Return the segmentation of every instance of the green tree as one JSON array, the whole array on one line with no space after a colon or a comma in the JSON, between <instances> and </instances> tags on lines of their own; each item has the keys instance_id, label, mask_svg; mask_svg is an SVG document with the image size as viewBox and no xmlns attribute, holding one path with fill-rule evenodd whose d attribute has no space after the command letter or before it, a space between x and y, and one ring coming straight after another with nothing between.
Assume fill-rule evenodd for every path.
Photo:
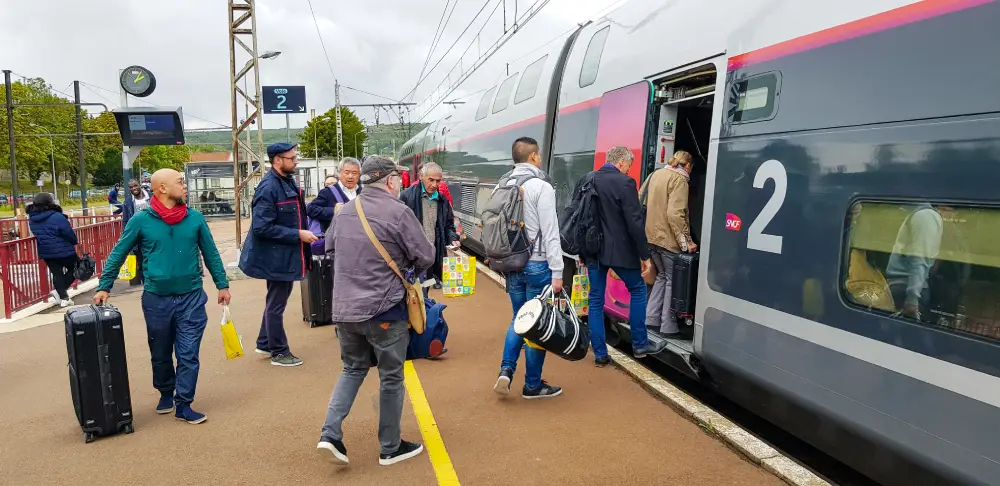
<instances>
[{"instance_id":1,"label":"green tree","mask_svg":"<svg viewBox=\"0 0 1000 486\"><path fill-rule=\"evenodd\" d=\"M143 171L147 171L151 173L164 168L169 168L180 171L184 171L184 164L190 160L190 150L188 146L184 145L175 145L173 146L149 146L144 148L140 154L136 163ZM139 170L138 166L135 170Z\"/></svg>"},{"instance_id":2,"label":"green tree","mask_svg":"<svg viewBox=\"0 0 1000 486\"><path fill-rule=\"evenodd\" d=\"M308 122L304 130L299 135L299 145L298 150L302 157L309 158L316 156L313 144L315 136L319 157L336 157L336 114L335 109L331 109L315 119ZM364 132L365 126L352 110L341 106L342 130L343 138L344 156L360 158L363 147L367 136ZM357 143L355 148L355 138Z\"/></svg>"},{"instance_id":3,"label":"green tree","mask_svg":"<svg viewBox=\"0 0 1000 486\"><path fill-rule=\"evenodd\" d=\"M62 134L75 132L74 110L71 104L64 107L22 107L15 110L13 122L15 135L17 164L20 179L34 180L40 178L42 174L51 172L51 153L55 151L58 173L69 157L70 146L60 137L47 137L46 134ZM69 100L51 93L51 88L42 78L33 78L12 83L13 102L17 104L58 104L69 103ZM0 137L0 163L6 168L10 167L8 142L7 137ZM6 112L2 112L0 116L0 126L7 126ZM0 90L0 103L6 102L5 93Z\"/></svg>"},{"instance_id":4,"label":"green tree","mask_svg":"<svg viewBox=\"0 0 1000 486\"><path fill-rule=\"evenodd\" d=\"M93 173L93 185L98 186L109 187L121 181L123 175L122 162L122 153L120 149L111 148L107 148L103 155L103 162Z\"/></svg>"}]
</instances>

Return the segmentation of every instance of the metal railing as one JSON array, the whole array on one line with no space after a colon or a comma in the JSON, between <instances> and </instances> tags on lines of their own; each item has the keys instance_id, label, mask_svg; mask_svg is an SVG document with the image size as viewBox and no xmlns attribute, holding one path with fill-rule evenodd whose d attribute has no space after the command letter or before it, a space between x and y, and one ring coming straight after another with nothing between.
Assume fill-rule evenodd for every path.
<instances>
[{"instance_id":1,"label":"metal railing","mask_svg":"<svg viewBox=\"0 0 1000 486\"><path fill-rule=\"evenodd\" d=\"M38 256L35 236L0 243L0 283L2 287L5 318L10 319L13 313L48 299L52 288L47 265ZM104 268L104 264L121 235L122 227L120 218L115 218L94 224L82 225L74 228L79 242L78 253L91 255L96 263L96 271L93 278L99 278Z\"/></svg>"},{"instance_id":2,"label":"metal railing","mask_svg":"<svg viewBox=\"0 0 1000 486\"><path fill-rule=\"evenodd\" d=\"M4 242L32 236L27 218L9 218L0 220L0 242ZM108 211L107 214L76 215L68 211L67 218L73 228L116 220L121 218L120 214L116 215Z\"/></svg>"}]
</instances>

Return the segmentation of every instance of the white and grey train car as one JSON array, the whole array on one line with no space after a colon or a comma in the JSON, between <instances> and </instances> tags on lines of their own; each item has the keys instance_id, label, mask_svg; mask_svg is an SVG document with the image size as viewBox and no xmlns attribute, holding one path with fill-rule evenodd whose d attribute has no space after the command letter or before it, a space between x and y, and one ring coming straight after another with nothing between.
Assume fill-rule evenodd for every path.
<instances>
[{"instance_id":1,"label":"white and grey train car","mask_svg":"<svg viewBox=\"0 0 1000 486\"><path fill-rule=\"evenodd\" d=\"M510 145L517 136L532 136L541 142L545 166L564 206L576 180L603 162L611 145L627 145L638 155L632 175L638 182L679 148L695 154L690 213L701 256L693 339L674 341L661 359L712 385L738 403L884 484L1000 484L1000 190L1000 2L983 0L849 0L840 2L735 0L631 0L605 16L581 27L565 39L510 65L509 73L481 97L430 125L405 145L399 157L416 171L422 161L434 160L443 167L472 248L479 251L477 217L492 185L510 166ZM609 337L628 328L609 321Z\"/></svg>"}]
</instances>

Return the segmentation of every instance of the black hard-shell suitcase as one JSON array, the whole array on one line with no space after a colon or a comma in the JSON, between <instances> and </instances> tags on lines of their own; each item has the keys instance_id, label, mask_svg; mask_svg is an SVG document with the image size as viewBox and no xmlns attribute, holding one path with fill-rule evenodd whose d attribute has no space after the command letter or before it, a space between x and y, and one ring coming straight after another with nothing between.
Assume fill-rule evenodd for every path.
<instances>
[{"instance_id":1,"label":"black hard-shell suitcase","mask_svg":"<svg viewBox=\"0 0 1000 486\"><path fill-rule=\"evenodd\" d=\"M694 320L695 304L698 281L698 253L680 253L673 256L672 289L670 311L679 324L693 325Z\"/></svg>"},{"instance_id":2,"label":"black hard-shell suitcase","mask_svg":"<svg viewBox=\"0 0 1000 486\"><path fill-rule=\"evenodd\" d=\"M72 307L64 316L69 366L70 390L76 414L84 433L85 442L90 443L97 437L109 436L121 432L130 433L134 431L122 317L118 310L111 305L95 306Z\"/></svg>"},{"instance_id":3,"label":"black hard-shell suitcase","mask_svg":"<svg viewBox=\"0 0 1000 486\"><path fill-rule=\"evenodd\" d=\"M313 327L332 324L333 260L326 257L313 257L312 269L308 272L305 279L300 282L303 319Z\"/></svg>"}]
</instances>

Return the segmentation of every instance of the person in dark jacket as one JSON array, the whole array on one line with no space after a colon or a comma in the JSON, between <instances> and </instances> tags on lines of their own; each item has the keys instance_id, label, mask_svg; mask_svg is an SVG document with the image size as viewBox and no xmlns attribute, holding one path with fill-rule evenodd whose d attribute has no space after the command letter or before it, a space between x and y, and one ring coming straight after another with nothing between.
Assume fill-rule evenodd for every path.
<instances>
[{"instance_id":1,"label":"person in dark jacket","mask_svg":"<svg viewBox=\"0 0 1000 486\"><path fill-rule=\"evenodd\" d=\"M75 304L66 293L74 280L73 272L79 259L75 247L78 243L78 239L61 207L55 204L52 193L39 193L34 196L33 203L27 209L29 216L29 228L36 239L39 258L45 261L53 276L53 287L52 295L62 308Z\"/></svg>"},{"instance_id":2,"label":"person in dark jacket","mask_svg":"<svg viewBox=\"0 0 1000 486\"><path fill-rule=\"evenodd\" d=\"M200 348L208 320L206 309L208 297L204 289L202 260L209 271L218 290L218 304L229 305L231 298L225 268L205 218L199 211L186 208L187 192L183 174L171 169L160 169L152 175L151 186L155 195L148 208L135 215L124 228L121 237L107 258L93 302L99 306L107 302L119 268L136 245L144 247L142 265L148 270L141 302L147 331L152 367L153 385L161 395L155 410L159 415L174 412L176 418L192 424L199 424L207 420L207 416L192 409L200 367Z\"/></svg>"},{"instance_id":3,"label":"person in dark jacket","mask_svg":"<svg viewBox=\"0 0 1000 486\"><path fill-rule=\"evenodd\" d=\"M137 213L150 206L150 194L140 184L138 180L133 179L128 182L129 191L126 194L122 210L122 220L123 228L127 225L129 220ZM134 287L143 285L143 278L142 265L138 263L142 261L142 254L141 245L136 245L132 253L136 255L136 274L134 278L128 282Z\"/></svg>"},{"instance_id":4,"label":"person in dark jacket","mask_svg":"<svg viewBox=\"0 0 1000 486\"><path fill-rule=\"evenodd\" d=\"M326 187L320 191L316 198L307 205L307 213L310 218L319 222L321 232L325 234L333 218L337 204L345 204L361 193L361 188L357 182L360 175L360 162L353 158L345 158L341 163L340 177L335 183Z\"/></svg>"},{"instance_id":5,"label":"person in dark jacket","mask_svg":"<svg viewBox=\"0 0 1000 486\"><path fill-rule=\"evenodd\" d=\"M438 164L430 162L422 165L420 170L421 174L420 182L412 186L401 193L400 198L414 213L422 225L425 236L435 247L435 263L427 272L426 277L436 279L435 288L441 287L443 261L447 254L447 246L459 246L459 236L455 228L452 206L438 190L442 180L442 169Z\"/></svg>"},{"instance_id":6,"label":"person in dark jacket","mask_svg":"<svg viewBox=\"0 0 1000 486\"><path fill-rule=\"evenodd\" d=\"M240 256L239 267L248 277L266 280L267 284L266 302L260 331L256 345L256 353L271 356L271 364L277 366L299 366L303 361L291 353L283 325L283 314L294 283L303 279L312 264L310 244L318 240L317 236L308 229L303 193L297 184L294 176L298 162L294 144L276 143L268 147L267 152L273 166L257 186L252 202L252 224Z\"/></svg>"},{"instance_id":7,"label":"person in dark jacket","mask_svg":"<svg viewBox=\"0 0 1000 486\"><path fill-rule=\"evenodd\" d=\"M634 355L639 358L661 352L666 346L665 340L656 345L649 341L645 324L647 289L642 273L650 268L651 258L646 238L643 213L639 199L635 180L627 175L634 160L633 152L626 147L616 146L607 152L607 162L597 170L593 180L600 204L598 219L604 239L599 258L585 258L590 280L589 305L589 322L603 323L603 309L608 271L613 270L627 286L630 294L630 306L629 319ZM604 366L610 363L606 342L604 325L591 326L591 340L597 366Z\"/></svg>"}]
</instances>

